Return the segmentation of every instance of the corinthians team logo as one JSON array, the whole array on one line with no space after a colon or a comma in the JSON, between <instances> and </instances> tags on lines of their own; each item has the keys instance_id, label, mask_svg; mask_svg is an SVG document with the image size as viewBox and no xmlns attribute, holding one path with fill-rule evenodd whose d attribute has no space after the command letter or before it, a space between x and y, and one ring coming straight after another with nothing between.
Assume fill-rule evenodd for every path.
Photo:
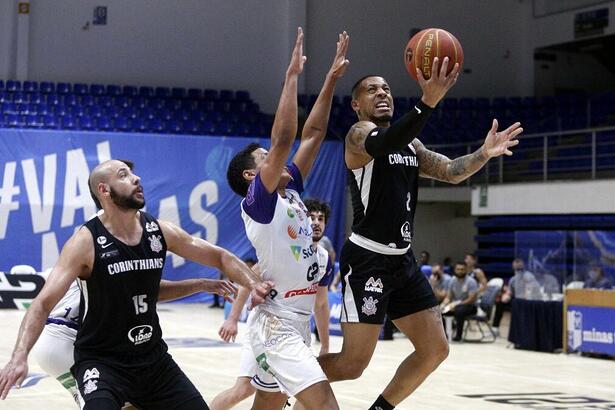
<instances>
[{"instance_id":1,"label":"corinthians team logo","mask_svg":"<svg viewBox=\"0 0 615 410\"><path fill-rule=\"evenodd\" d=\"M161 236L159 235L153 235L149 237L148 237L150 244L151 250L157 253L161 251L163 247L161 241L160 242Z\"/></svg>"}]
</instances>

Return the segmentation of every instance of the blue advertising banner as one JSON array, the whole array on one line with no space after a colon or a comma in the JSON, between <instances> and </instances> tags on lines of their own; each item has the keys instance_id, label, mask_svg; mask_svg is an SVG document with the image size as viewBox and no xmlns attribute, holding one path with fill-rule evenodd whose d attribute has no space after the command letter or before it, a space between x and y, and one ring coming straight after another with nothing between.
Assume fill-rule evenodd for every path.
<instances>
[{"instance_id":1,"label":"blue advertising banner","mask_svg":"<svg viewBox=\"0 0 615 410\"><path fill-rule=\"evenodd\" d=\"M241 257L254 256L254 251L246 237L240 214L240 198L232 192L226 181L226 168L232 156L250 142L259 142L267 149L270 140L254 138L91 132L0 129L0 271L9 271L13 265L28 264L40 272L53 266L61 248L75 230L96 212L87 184L89 172L101 162L111 158L132 160L135 164L135 173L141 177L146 200L146 211L158 218L176 223L189 233L230 250ZM345 168L343 162L343 144L339 141L326 141L306 183L304 198L312 196L329 202L333 210L326 232L338 251L344 238L345 204ZM196 277L218 277L218 272L187 261L175 255L169 255L163 277L173 280Z\"/></svg>"},{"instance_id":2,"label":"blue advertising banner","mask_svg":"<svg viewBox=\"0 0 615 410\"><path fill-rule=\"evenodd\" d=\"M569 351L599 353L615 355L615 308L567 305L567 342Z\"/></svg>"}]
</instances>

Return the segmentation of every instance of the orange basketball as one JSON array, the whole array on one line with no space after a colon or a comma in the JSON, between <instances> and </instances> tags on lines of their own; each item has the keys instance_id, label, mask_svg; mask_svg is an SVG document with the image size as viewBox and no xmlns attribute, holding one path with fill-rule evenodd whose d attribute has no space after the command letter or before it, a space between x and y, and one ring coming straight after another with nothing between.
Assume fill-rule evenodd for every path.
<instances>
[{"instance_id":1,"label":"orange basketball","mask_svg":"<svg viewBox=\"0 0 615 410\"><path fill-rule=\"evenodd\" d=\"M447 75L453 69L455 62L462 66L464 55L460 42L452 34L445 30L436 28L428 28L419 32L412 37L407 44L404 51L404 60L407 71L417 81L416 68L420 69L427 80L431 77L431 72L434 57L438 57L441 65L444 57L449 57L449 61Z\"/></svg>"}]
</instances>

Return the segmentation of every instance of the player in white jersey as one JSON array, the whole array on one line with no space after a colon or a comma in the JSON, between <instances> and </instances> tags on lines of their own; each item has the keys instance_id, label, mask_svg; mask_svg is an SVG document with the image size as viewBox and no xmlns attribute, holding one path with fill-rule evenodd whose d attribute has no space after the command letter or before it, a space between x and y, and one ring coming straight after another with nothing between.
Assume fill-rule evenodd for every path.
<instances>
[{"instance_id":1,"label":"player in white jersey","mask_svg":"<svg viewBox=\"0 0 615 410\"><path fill-rule=\"evenodd\" d=\"M328 288L333 278L331 259L326 249L318 243L323 236L330 210L328 204L308 198L304 203L308 210L311 219L313 235L312 240L317 249L317 256L321 278L319 285L314 306L314 316L321 343L320 355L328 353L329 347L329 315ZM217 395L210 404L211 410L227 410L232 408L255 393L255 389L251 384L251 380L255 376L257 364L247 336L241 351L239 370L235 384L230 388ZM219 334L222 339L227 342L235 341L238 331L238 323L241 313L249 295L248 289L240 288L236 299L227 318L220 327ZM258 265L250 266L256 273L260 273Z\"/></svg>"},{"instance_id":2,"label":"player in white jersey","mask_svg":"<svg viewBox=\"0 0 615 410\"><path fill-rule=\"evenodd\" d=\"M338 405L328 382L309 346L310 342L309 319L321 278L316 249L312 243L312 229L307 210L300 197L303 190L303 181L309 172L325 136L336 81L344 73L348 63L346 56L348 37L346 33L340 34L335 58L319 95L303 129L301 142L291 164L286 165L297 131L297 80L303 69L303 32L299 30L271 133L271 147L269 152L256 144L251 144L235 156L230 162L227 175L231 188L245 199L240 203L247 235L255 249L263 279L274 281L276 285L269 298L250 315L248 322L251 346L259 366L252 382L257 389L253 409L269 409L282 408L288 395L295 396L307 409L337 409Z\"/></svg>"}]
</instances>

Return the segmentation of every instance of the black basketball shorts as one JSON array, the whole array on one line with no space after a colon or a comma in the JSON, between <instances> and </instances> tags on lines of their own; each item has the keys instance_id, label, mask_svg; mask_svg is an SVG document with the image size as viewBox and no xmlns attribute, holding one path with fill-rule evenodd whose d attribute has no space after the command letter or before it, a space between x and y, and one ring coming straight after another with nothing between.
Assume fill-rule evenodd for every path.
<instances>
[{"instance_id":1,"label":"black basketball shorts","mask_svg":"<svg viewBox=\"0 0 615 410\"><path fill-rule=\"evenodd\" d=\"M74 365L72 369L73 374L76 379L81 394L85 402L98 398L106 398L115 401L120 409L125 402L129 402L138 408L151 409L181 409L187 406L194 409L194 399L202 397L196 388L171 357L168 353L164 353L159 360L150 365L140 367L134 366L126 367L109 361L88 359ZM208 409L207 405L202 401L202 409Z\"/></svg>"},{"instance_id":2,"label":"black basketball shorts","mask_svg":"<svg viewBox=\"0 0 615 410\"><path fill-rule=\"evenodd\" d=\"M340 258L340 269L342 277L342 285L343 301L341 317L341 322L356 323L383 324L386 316L393 320L439 305L427 278L420 271L411 251L403 255L387 255L373 252L347 240L342 250Z\"/></svg>"}]
</instances>

